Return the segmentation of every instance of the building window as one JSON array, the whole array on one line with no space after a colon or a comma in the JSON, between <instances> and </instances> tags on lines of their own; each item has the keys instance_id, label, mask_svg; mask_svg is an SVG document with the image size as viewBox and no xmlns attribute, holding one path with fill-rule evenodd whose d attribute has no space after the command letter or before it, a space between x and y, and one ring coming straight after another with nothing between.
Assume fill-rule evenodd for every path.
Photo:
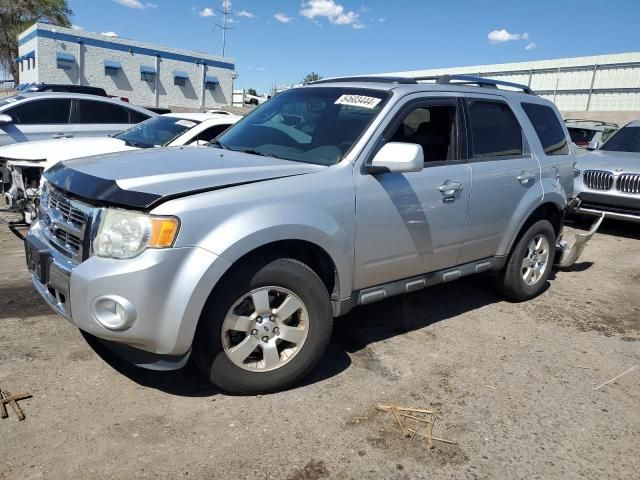
<instances>
[{"instance_id":1,"label":"building window","mask_svg":"<svg viewBox=\"0 0 640 480\"><path fill-rule=\"evenodd\" d=\"M71 54L64 52L57 52L56 54L57 68L65 70L71 70L75 61L75 57Z\"/></svg>"},{"instance_id":2,"label":"building window","mask_svg":"<svg viewBox=\"0 0 640 480\"><path fill-rule=\"evenodd\" d=\"M143 81L150 82L150 83L155 81L156 73L156 69L153 67L145 66L141 66L140 68L141 76L141 80Z\"/></svg>"},{"instance_id":3,"label":"building window","mask_svg":"<svg viewBox=\"0 0 640 480\"><path fill-rule=\"evenodd\" d=\"M110 60L104 60L105 75L113 77L118 77L119 73L122 68L121 64L119 62Z\"/></svg>"},{"instance_id":4,"label":"building window","mask_svg":"<svg viewBox=\"0 0 640 480\"><path fill-rule=\"evenodd\" d=\"M174 85L182 87L186 86L186 84L189 79L189 77L187 73L182 71L174 71Z\"/></svg>"},{"instance_id":5,"label":"building window","mask_svg":"<svg viewBox=\"0 0 640 480\"><path fill-rule=\"evenodd\" d=\"M205 76L205 88L208 90L215 90L216 86L220 83L217 77L213 76Z\"/></svg>"}]
</instances>

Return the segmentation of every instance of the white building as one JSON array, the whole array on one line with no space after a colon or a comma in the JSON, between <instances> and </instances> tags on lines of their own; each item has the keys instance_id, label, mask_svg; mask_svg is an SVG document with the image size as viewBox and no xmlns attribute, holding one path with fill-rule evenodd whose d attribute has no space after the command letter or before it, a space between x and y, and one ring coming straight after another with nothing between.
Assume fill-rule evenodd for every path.
<instances>
[{"instance_id":1,"label":"white building","mask_svg":"<svg viewBox=\"0 0 640 480\"><path fill-rule=\"evenodd\" d=\"M194 51L182 50L44 24L38 23L21 33L18 40L19 48L20 83L57 83L95 86L104 88L109 95L126 97L133 103L144 106L198 110L232 103L233 80L237 77L233 60Z\"/></svg>"},{"instance_id":2,"label":"white building","mask_svg":"<svg viewBox=\"0 0 640 480\"><path fill-rule=\"evenodd\" d=\"M528 86L538 94L555 102L561 111L568 112L597 112L632 112L637 116L640 111L640 52L626 53L526 62L468 66L388 73L383 75L411 77L435 76L449 74L462 74L486 77L523 84Z\"/></svg>"}]
</instances>

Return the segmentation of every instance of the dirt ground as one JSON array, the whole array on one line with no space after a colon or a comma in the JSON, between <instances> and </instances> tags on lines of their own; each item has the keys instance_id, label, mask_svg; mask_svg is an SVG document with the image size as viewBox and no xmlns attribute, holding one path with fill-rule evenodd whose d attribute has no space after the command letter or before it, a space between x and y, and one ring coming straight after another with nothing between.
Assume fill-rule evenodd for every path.
<instances>
[{"instance_id":1,"label":"dirt ground","mask_svg":"<svg viewBox=\"0 0 640 480\"><path fill-rule=\"evenodd\" d=\"M239 397L223 395L204 383L190 365L179 372L162 373L139 370L118 360L49 310L29 284L20 240L10 231L6 214L0 222L0 389L32 392L33 398L19 402L28 417L20 423L10 409L10 418L0 421L0 479L86 479L177 478L212 479L411 479L426 478L637 479L640 463L640 227L607 221L573 270L555 272L544 295L522 305L505 302L492 291L488 277L476 276L362 308L337 321L332 343L319 369L306 383L288 391L267 396ZM453 445L437 443L432 451L421 441L402 438L390 414L374 411L378 402L438 410L434 435L457 442ZM636 365L636 369L596 391L595 387Z\"/></svg>"}]
</instances>

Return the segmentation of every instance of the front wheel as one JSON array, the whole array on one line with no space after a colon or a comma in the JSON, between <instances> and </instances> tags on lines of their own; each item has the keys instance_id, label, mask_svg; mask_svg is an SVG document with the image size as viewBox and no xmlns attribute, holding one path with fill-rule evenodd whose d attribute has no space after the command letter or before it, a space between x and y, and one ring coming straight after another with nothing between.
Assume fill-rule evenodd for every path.
<instances>
[{"instance_id":1,"label":"front wheel","mask_svg":"<svg viewBox=\"0 0 640 480\"><path fill-rule=\"evenodd\" d=\"M238 394L256 394L284 389L300 381L315 365L320 358L330 338L332 327L332 312L328 293L320 278L306 265L291 259L279 259L269 262L246 264L235 270L213 294L201 318L193 347L193 357L198 368L210 381L223 390Z\"/></svg>"},{"instance_id":2,"label":"front wheel","mask_svg":"<svg viewBox=\"0 0 640 480\"><path fill-rule=\"evenodd\" d=\"M498 290L507 297L513 300L522 301L533 298L542 292L549 277L555 256L555 232L549 220L539 220L528 228L520 238L513 249L506 264L498 274L497 283Z\"/></svg>"}]
</instances>

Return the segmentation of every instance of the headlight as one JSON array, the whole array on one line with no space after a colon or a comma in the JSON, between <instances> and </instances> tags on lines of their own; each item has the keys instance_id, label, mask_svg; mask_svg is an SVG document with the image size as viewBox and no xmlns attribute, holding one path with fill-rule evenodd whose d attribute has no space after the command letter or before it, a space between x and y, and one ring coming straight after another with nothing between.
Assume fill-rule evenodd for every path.
<instances>
[{"instance_id":1,"label":"headlight","mask_svg":"<svg viewBox=\"0 0 640 480\"><path fill-rule=\"evenodd\" d=\"M165 248L173 246L180 225L178 219L170 217L156 217L142 213L116 209L106 209L100 223L98 232L93 242L93 251L95 255L103 257L122 259L132 258L140 254L148 248Z\"/></svg>"}]
</instances>

